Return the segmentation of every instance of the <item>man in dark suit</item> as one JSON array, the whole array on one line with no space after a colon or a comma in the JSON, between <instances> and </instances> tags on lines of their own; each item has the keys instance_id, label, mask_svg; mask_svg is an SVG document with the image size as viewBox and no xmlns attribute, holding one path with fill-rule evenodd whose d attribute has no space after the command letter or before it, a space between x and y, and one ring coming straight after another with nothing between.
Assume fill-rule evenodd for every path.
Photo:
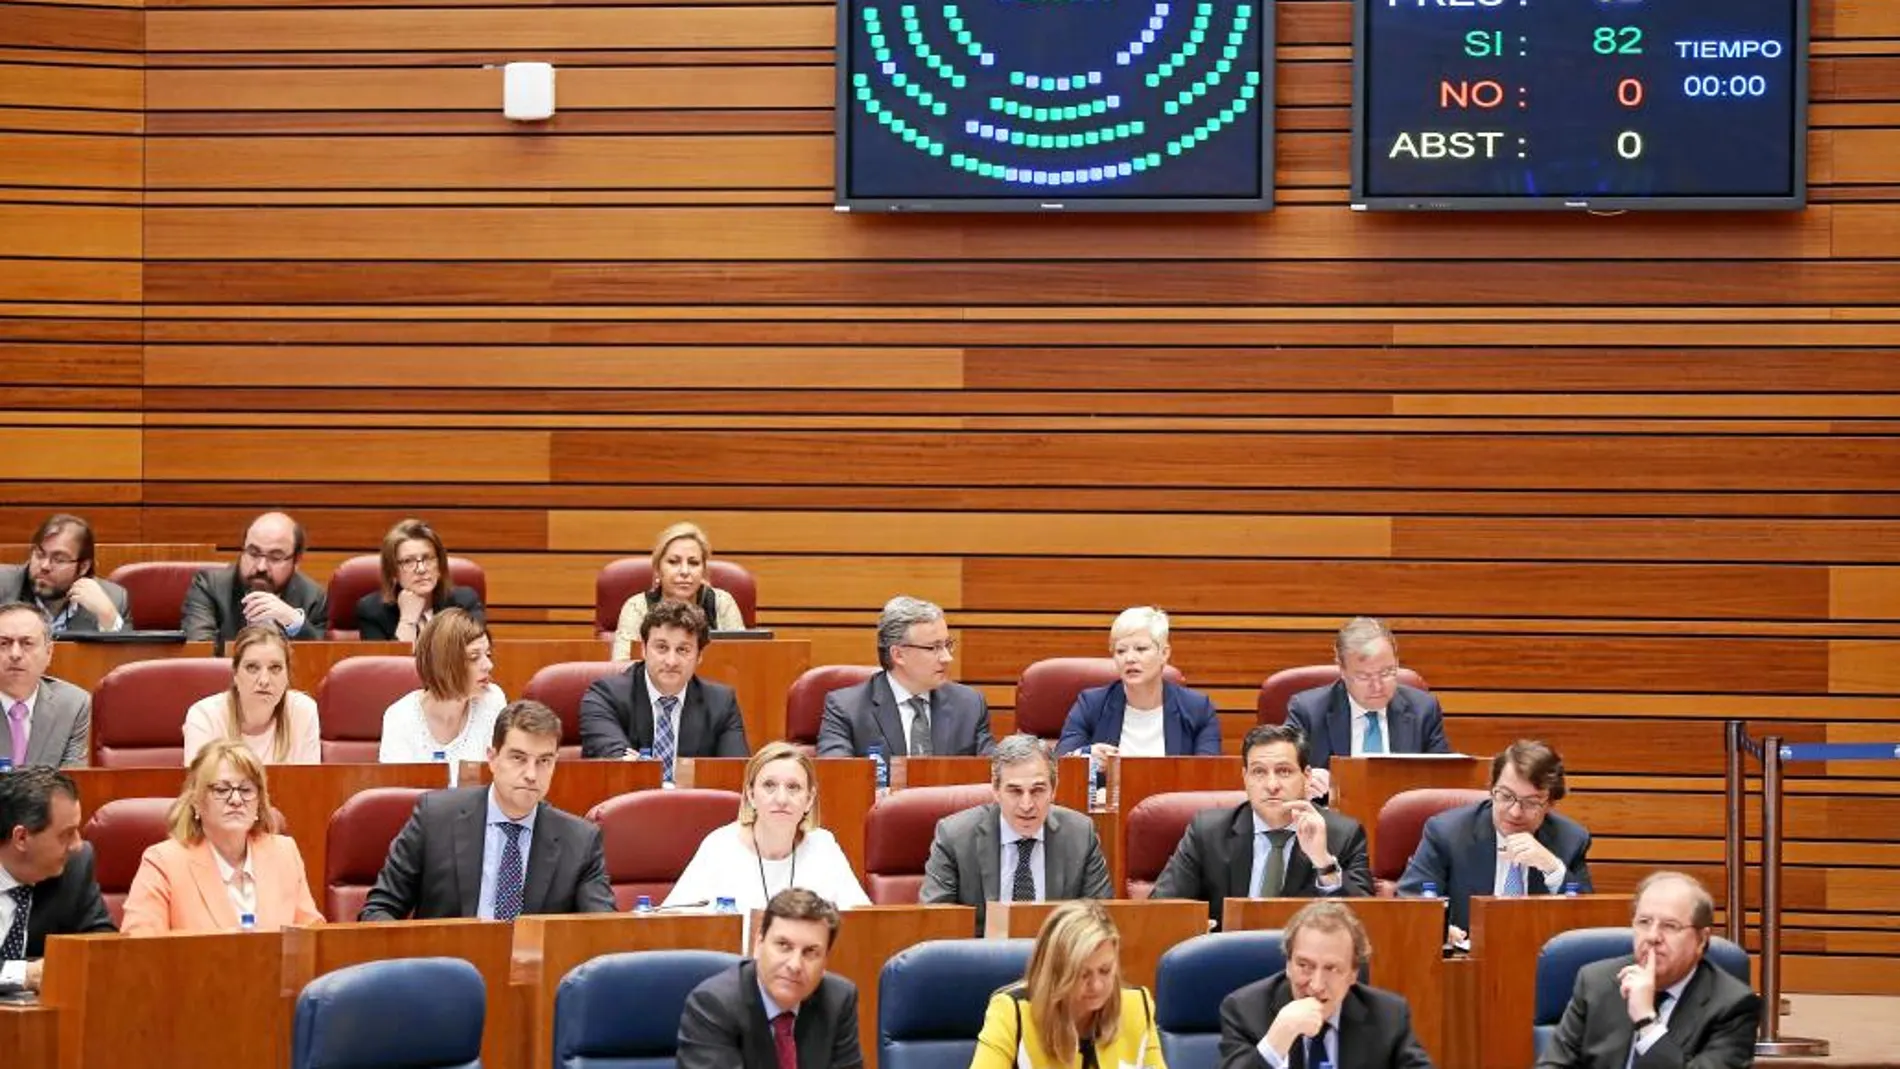
<instances>
[{"instance_id":1,"label":"man in dark suit","mask_svg":"<svg viewBox=\"0 0 1900 1069\"><path fill-rule=\"evenodd\" d=\"M1115 896L1096 829L1087 815L1053 804L1058 764L1045 743L1033 736L1020 734L1004 739L991 754L994 801L941 819L935 830L919 901L975 906L978 936L984 930L986 903L994 901L1044 901Z\"/></svg>"},{"instance_id":2,"label":"man in dark suit","mask_svg":"<svg viewBox=\"0 0 1900 1069\"><path fill-rule=\"evenodd\" d=\"M986 702L979 691L947 680L947 668L956 650L941 609L932 603L900 595L885 605L878 624L878 659L884 671L861 684L827 694L818 740L818 756L867 756L874 744L889 758L904 756L989 755L995 746Z\"/></svg>"},{"instance_id":3,"label":"man in dark suit","mask_svg":"<svg viewBox=\"0 0 1900 1069\"><path fill-rule=\"evenodd\" d=\"M18 602L0 603L0 757L16 769L31 765L54 766L84 766L87 762L91 696L87 691L45 675L52 656L52 638L46 615L34 605Z\"/></svg>"},{"instance_id":4,"label":"man in dark suit","mask_svg":"<svg viewBox=\"0 0 1900 1069\"><path fill-rule=\"evenodd\" d=\"M1579 824L1552 811L1567 793L1562 759L1554 749L1537 740L1518 740L1494 757L1491 774L1491 798L1434 815L1424 824L1420 841L1398 883L1400 896L1422 896L1429 882L1448 900L1448 934L1454 945L1465 941L1471 895L1519 896L1563 893L1571 884L1580 894L1593 891L1586 859L1591 835Z\"/></svg>"},{"instance_id":5,"label":"man in dark suit","mask_svg":"<svg viewBox=\"0 0 1900 1069\"><path fill-rule=\"evenodd\" d=\"M45 939L50 935L115 931L97 884L91 847L80 838L81 812L78 789L72 778L51 768L29 767L0 776L0 828L5 830L5 842L0 844L0 986L19 985L38 990Z\"/></svg>"},{"instance_id":6,"label":"man in dark suit","mask_svg":"<svg viewBox=\"0 0 1900 1069\"><path fill-rule=\"evenodd\" d=\"M1373 891L1364 828L1355 820L1307 801L1308 763L1303 735L1288 725L1256 725L1243 740L1243 768L1248 801L1235 809L1210 809L1195 815L1153 889L1152 897L1196 899L1208 902L1211 920L1219 926L1226 897L1312 897L1324 895L1369 895Z\"/></svg>"},{"instance_id":7,"label":"man in dark suit","mask_svg":"<svg viewBox=\"0 0 1900 1069\"><path fill-rule=\"evenodd\" d=\"M697 678L695 674L712 631L701 607L678 601L662 601L648 612L640 624L643 663L593 683L580 702L580 725L584 757L620 759L648 750L662 763L664 781L673 782L676 757L745 757L751 754L734 689Z\"/></svg>"},{"instance_id":8,"label":"man in dark suit","mask_svg":"<svg viewBox=\"0 0 1900 1069\"><path fill-rule=\"evenodd\" d=\"M49 617L54 636L75 632L114 632L130 627L128 594L122 586L96 576L94 532L84 519L70 514L55 514L43 522L34 534L27 560L23 566L0 565L0 602L20 601L35 605Z\"/></svg>"},{"instance_id":9,"label":"man in dark suit","mask_svg":"<svg viewBox=\"0 0 1900 1069\"><path fill-rule=\"evenodd\" d=\"M205 569L194 576L182 606L182 625L188 640L226 642L246 625L272 622L293 639L323 639L330 619L325 589L297 570L306 545L304 528L280 511L259 516L248 529L239 558L229 569Z\"/></svg>"},{"instance_id":10,"label":"man in dark suit","mask_svg":"<svg viewBox=\"0 0 1900 1069\"><path fill-rule=\"evenodd\" d=\"M1233 991L1221 1003L1220 1069L1312 1069L1323 1062L1337 1069L1431 1069L1432 1064L1413 1033L1409 1007L1403 997L1355 982L1370 955L1370 946L1362 924L1344 903L1320 900L1304 907L1289 920L1281 935L1286 965L1284 972Z\"/></svg>"},{"instance_id":11,"label":"man in dark suit","mask_svg":"<svg viewBox=\"0 0 1900 1069\"><path fill-rule=\"evenodd\" d=\"M862 1069L856 990L850 981L824 971L841 922L834 905L806 889L788 888L775 895L766 906L753 958L709 978L688 995L679 1026L676 1059L678 1069Z\"/></svg>"},{"instance_id":12,"label":"man in dark suit","mask_svg":"<svg viewBox=\"0 0 1900 1069\"><path fill-rule=\"evenodd\" d=\"M492 786L451 789L426 793L391 846L387 860L358 917L360 921L474 917L512 921L517 915L613 912L616 907L605 869L600 827L546 804L543 799L552 780L561 731L558 716L538 701L517 701L506 706L497 717L489 757Z\"/></svg>"},{"instance_id":13,"label":"man in dark suit","mask_svg":"<svg viewBox=\"0 0 1900 1069\"><path fill-rule=\"evenodd\" d=\"M1336 635L1334 646L1340 681L1297 693L1288 703L1286 723L1300 728L1307 738L1311 764L1317 772L1312 778L1311 797L1324 797L1330 792L1330 760L1336 755L1450 753L1439 702L1429 692L1397 683L1399 670L1396 637L1381 620L1360 616L1349 621Z\"/></svg>"},{"instance_id":14,"label":"man in dark suit","mask_svg":"<svg viewBox=\"0 0 1900 1069\"><path fill-rule=\"evenodd\" d=\"M1738 1069L1753 1065L1762 999L1744 982L1704 959L1711 935L1714 903L1706 888L1687 874L1664 871L1651 874L1639 884L1634 905L1633 929L1635 954L1594 963L1579 971L1573 994L1555 1031L1536 1063L1537 1069Z\"/></svg>"}]
</instances>

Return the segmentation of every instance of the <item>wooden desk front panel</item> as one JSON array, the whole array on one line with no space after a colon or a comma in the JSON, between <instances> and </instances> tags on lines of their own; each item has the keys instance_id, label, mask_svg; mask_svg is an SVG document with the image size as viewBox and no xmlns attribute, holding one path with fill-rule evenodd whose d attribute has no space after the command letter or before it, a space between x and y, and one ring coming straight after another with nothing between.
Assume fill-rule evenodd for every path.
<instances>
[{"instance_id":1,"label":"wooden desk front panel","mask_svg":"<svg viewBox=\"0 0 1900 1069\"><path fill-rule=\"evenodd\" d=\"M974 909L966 906L938 905L874 905L844 912L842 926L827 968L851 981L858 987L860 1039L867 1067L876 1065L878 1030L879 980L884 963L906 948L924 941L970 938L975 926Z\"/></svg>"},{"instance_id":2,"label":"wooden desk front panel","mask_svg":"<svg viewBox=\"0 0 1900 1069\"><path fill-rule=\"evenodd\" d=\"M1336 758L1330 763L1332 778L1330 805L1361 823L1366 830L1368 862L1374 857L1378 813L1390 798L1407 790L1429 788L1484 788L1488 786L1490 758L1435 757L1431 758L1349 758Z\"/></svg>"},{"instance_id":3,"label":"wooden desk front panel","mask_svg":"<svg viewBox=\"0 0 1900 1069\"><path fill-rule=\"evenodd\" d=\"M1156 968L1161 955L1177 943L1208 932L1207 905L1196 901L1111 899L1101 901L1120 931L1122 947L1121 960L1124 983L1142 985L1153 992ZM1060 902L1018 903L991 902L987 904L985 939L1035 938L1047 917Z\"/></svg>"},{"instance_id":4,"label":"wooden desk front panel","mask_svg":"<svg viewBox=\"0 0 1900 1069\"><path fill-rule=\"evenodd\" d=\"M1482 1025L1474 1030L1481 1039L1481 1069L1521 1069L1534 1059L1531 1030L1535 1009L1536 960L1545 941L1560 932L1582 928L1629 925L1633 911L1631 895L1607 895L1509 897L1475 896L1470 899L1471 958L1476 964L1477 997L1467 1012L1482 1016Z\"/></svg>"}]
</instances>

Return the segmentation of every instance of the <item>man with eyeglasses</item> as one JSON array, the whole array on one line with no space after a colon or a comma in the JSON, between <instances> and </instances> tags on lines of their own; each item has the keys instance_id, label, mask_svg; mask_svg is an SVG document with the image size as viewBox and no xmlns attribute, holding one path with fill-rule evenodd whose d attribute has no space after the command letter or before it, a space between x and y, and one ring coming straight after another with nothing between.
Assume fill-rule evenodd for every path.
<instances>
[{"instance_id":1,"label":"man with eyeglasses","mask_svg":"<svg viewBox=\"0 0 1900 1069\"><path fill-rule=\"evenodd\" d=\"M882 671L863 683L827 694L817 745L819 756L867 756L875 744L887 759L902 756L989 756L995 746L986 700L974 689L948 680L947 670L956 650L941 608L924 600L898 595L885 605L878 624L877 651Z\"/></svg>"},{"instance_id":2,"label":"man with eyeglasses","mask_svg":"<svg viewBox=\"0 0 1900 1069\"><path fill-rule=\"evenodd\" d=\"M1309 904L1293 915L1281 932L1285 971L1233 991L1220 1004L1221 1037L1219 1053L1221 1069L1312 1069L1325 1064L1337 1069L1431 1069L1432 1063L1414 1034L1408 1004L1401 996L1357 982L1372 952L1363 925L1345 903L1322 900Z\"/></svg>"},{"instance_id":3,"label":"man with eyeglasses","mask_svg":"<svg viewBox=\"0 0 1900 1069\"><path fill-rule=\"evenodd\" d=\"M1561 755L1539 740L1517 740L1492 761L1490 798L1436 814L1425 823L1420 841L1398 884L1400 896L1421 896L1429 883L1448 899L1448 937L1455 946L1467 939L1469 898L1477 894L1511 897L1593 891L1586 856L1592 837L1580 824L1551 811L1567 792Z\"/></svg>"},{"instance_id":4,"label":"man with eyeglasses","mask_svg":"<svg viewBox=\"0 0 1900 1069\"><path fill-rule=\"evenodd\" d=\"M130 627L128 593L122 586L95 576L95 536L87 521L71 514L55 514L44 521L33 535L27 561L23 566L0 565L0 602L20 601L35 605L48 616L54 636L76 632L114 632Z\"/></svg>"},{"instance_id":5,"label":"man with eyeglasses","mask_svg":"<svg viewBox=\"0 0 1900 1069\"><path fill-rule=\"evenodd\" d=\"M246 532L242 552L231 568L201 570L193 579L183 603L182 620L187 640L226 642L246 625L267 623L277 626L288 637L298 639L322 639L330 622L326 590L297 570L305 547L304 528L282 512L271 512L258 517Z\"/></svg>"},{"instance_id":6,"label":"man with eyeglasses","mask_svg":"<svg viewBox=\"0 0 1900 1069\"><path fill-rule=\"evenodd\" d=\"M91 695L85 690L46 675L52 656L53 639L46 615L36 606L21 602L0 603L0 758L16 770L31 765L71 767L87 764Z\"/></svg>"},{"instance_id":7,"label":"man with eyeglasses","mask_svg":"<svg viewBox=\"0 0 1900 1069\"><path fill-rule=\"evenodd\" d=\"M1711 938L1714 904L1708 890L1694 877L1678 872L1656 871L1637 886L1632 924L1634 953L1588 965L1578 971L1573 993L1556 1030L1536 1061L1537 1069L1741 1069L1755 1064L1755 1044L1762 1010L1761 999L1743 980L1704 960Z\"/></svg>"},{"instance_id":8,"label":"man with eyeglasses","mask_svg":"<svg viewBox=\"0 0 1900 1069\"><path fill-rule=\"evenodd\" d=\"M1358 616L1345 624L1335 636L1334 651L1340 675L1338 682L1300 692L1289 699L1286 723L1298 727L1306 736L1313 773L1309 782L1310 797L1323 798L1330 793L1330 762L1332 757L1390 754L1450 753L1441 706L1429 692L1401 684L1396 637L1381 620Z\"/></svg>"}]
</instances>

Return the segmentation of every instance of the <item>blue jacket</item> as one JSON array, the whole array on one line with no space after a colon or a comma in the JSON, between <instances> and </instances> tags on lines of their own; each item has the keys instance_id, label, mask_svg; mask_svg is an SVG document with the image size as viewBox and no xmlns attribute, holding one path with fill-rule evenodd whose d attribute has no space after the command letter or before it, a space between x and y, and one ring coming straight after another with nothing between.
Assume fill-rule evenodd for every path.
<instances>
[{"instance_id":1,"label":"blue jacket","mask_svg":"<svg viewBox=\"0 0 1900 1069\"><path fill-rule=\"evenodd\" d=\"M1198 691L1163 680L1163 713L1165 752L1169 756L1220 755L1221 745L1218 717L1211 699ZM1094 743L1120 744L1126 703L1125 686L1118 682L1081 691L1068 713L1057 746L1058 755L1080 750Z\"/></svg>"}]
</instances>

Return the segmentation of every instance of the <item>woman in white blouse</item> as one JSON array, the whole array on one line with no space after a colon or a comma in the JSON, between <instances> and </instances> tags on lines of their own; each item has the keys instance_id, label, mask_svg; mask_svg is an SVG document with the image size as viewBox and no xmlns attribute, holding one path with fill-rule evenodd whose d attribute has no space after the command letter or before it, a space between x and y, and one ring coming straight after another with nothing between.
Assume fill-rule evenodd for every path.
<instances>
[{"instance_id":1,"label":"woman in white blouse","mask_svg":"<svg viewBox=\"0 0 1900 1069\"><path fill-rule=\"evenodd\" d=\"M379 754L381 763L449 762L452 772L462 760L485 760L496 716L507 702L502 690L490 681L493 666L491 641L482 622L460 608L448 608L431 617L418 637L413 657L423 687L398 699L385 711Z\"/></svg>"},{"instance_id":2,"label":"woman in white blouse","mask_svg":"<svg viewBox=\"0 0 1900 1069\"><path fill-rule=\"evenodd\" d=\"M818 791L812 759L788 742L776 741L763 746L748 762L738 820L709 833L665 901L667 907L711 902L720 897L733 897L740 911L763 909L774 894L793 886L812 891L842 909L870 904L869 900L835 838L819 825Z\"/></svg>"},{"instance_id":3,"label":"woman in white blouse","mask_svg":"<svg viewBox=\"0 0 1900 1069\"><path fill-rule=\"evenodd\" d=\"M233 682L226 691L205 697L189 707L183 727L183 761L188 767L208 744L224 739L240 740L265 764L315 764L321 761L317 705L309 695L291 687L289 644L281 629L272 624L243 627L235 637L232 649Z\"/></svg>"}]
</instances>

